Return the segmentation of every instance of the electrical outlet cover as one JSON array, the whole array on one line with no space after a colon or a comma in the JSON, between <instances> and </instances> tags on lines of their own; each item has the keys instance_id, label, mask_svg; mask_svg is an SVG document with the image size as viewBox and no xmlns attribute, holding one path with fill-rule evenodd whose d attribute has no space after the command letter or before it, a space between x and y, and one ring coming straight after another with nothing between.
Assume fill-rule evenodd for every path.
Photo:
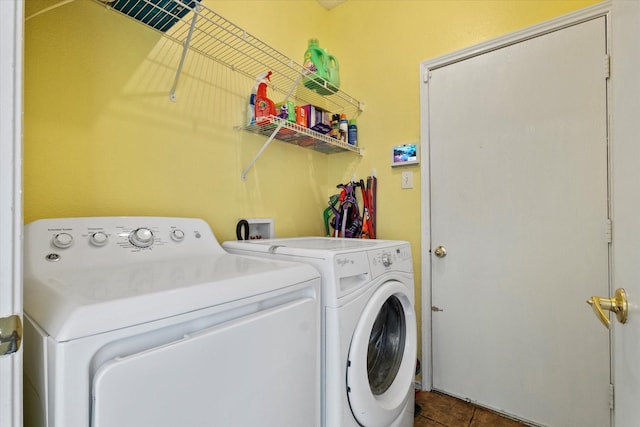
<instances>
[{"instance_id":1,"label":"electrical outlet cover","mask_svg":"<svg viewBox=\"0 0 640 427\"><path fill-rule=\"evenodd\" d=\"M246 219L249 224L249 240L262 239L268 239L275 238L274 227L274 220L271 218L256 218L252 219Z\"/></svg>"}]
</instances>

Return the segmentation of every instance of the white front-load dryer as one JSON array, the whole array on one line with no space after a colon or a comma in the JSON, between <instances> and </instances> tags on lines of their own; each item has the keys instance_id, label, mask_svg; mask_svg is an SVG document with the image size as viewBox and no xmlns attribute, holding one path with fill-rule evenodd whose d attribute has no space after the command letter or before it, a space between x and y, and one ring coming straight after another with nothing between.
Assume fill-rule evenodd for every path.
<instances>
[{"instance_id":1,"label":"white front-load dryer","mask_svg":"<svg viewBox=\"0 0 640 427\"><path fill-rule=\"evenodd\" d=\"M320 274L309 265L251 258L225 253L204 220L185 218L129 217L99 217L38 220L25 226L24 306L25 310L24 343L25 425L29 427L197 427L210 426L243 427L251 426L292 427L320 426Z\"/></svg>"},{"instance_id":2,"label":"white front-load dryer","mask_svg":"<svg viewBox=\"0 0 640 427\"><path fill-rule=\"evenodd\" d=\"M223 246L228 252L301 262L312 265L320 271L322 279L322 424L326 427L413 427L414 403L414 382L417 347L416 318L414 308L414 280L410 246L407 242L395 241L308 237L303 238L224 242Z\"/></svg>"}]
</instances>

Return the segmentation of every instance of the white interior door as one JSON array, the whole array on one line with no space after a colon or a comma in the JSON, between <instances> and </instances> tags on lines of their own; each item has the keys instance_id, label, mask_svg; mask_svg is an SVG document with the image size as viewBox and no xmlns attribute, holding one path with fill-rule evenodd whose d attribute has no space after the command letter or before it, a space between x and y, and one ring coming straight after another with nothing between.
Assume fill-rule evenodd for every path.
<instances>
[{"instance_id":1,"label":"white interior door","mask_svg":"<svg viewBox=\"0 0 640 427\"><path fill-rule=\"evenodd\" d=\"M0 1L0 319L14 315L22 317L21 265L21 241L22 219L21 186L22 108L22 54L23 2L16 0ZM22 425L22 349L15 354L0 356L0 426L17 427ZM6 331L1 331L0 336L8 335Z\"/></svg>"},{"instance_id":2,"label":"white interior door","mask_svg":"<svg viewBox=\"0 0 640 427\"><path fill-rule=\"evenodd\" d=\"M609 333L595 318L585 300L591 295L609 295L609 253L610 239L608 193L607 80L604 63L607 52L606 17L602 16L482 53L432 70L428 80L428 112L431 224L431 251L440 245L446 248L446 257L431 256L433 388L547 427L601 427L610 425L610 358Z\"/></svg>"}]
</instances>

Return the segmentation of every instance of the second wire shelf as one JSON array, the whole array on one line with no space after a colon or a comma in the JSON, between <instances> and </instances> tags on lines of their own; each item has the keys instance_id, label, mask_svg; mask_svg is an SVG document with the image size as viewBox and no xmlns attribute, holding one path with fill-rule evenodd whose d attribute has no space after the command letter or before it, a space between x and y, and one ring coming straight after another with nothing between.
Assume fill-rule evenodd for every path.
<instances>
[{"instance_id":1,"label":"second wire shelf","mask_svg":"<svg viewBox=\"0 0 640 427\"><path fill-rule=\"evenodd\" d=\"M253 133L260 134L266 136L271 136L278 126L281 126L274 138L280 141L312 149L316 151L328 154L348 151L361 154L360 148L339 140L330 136L299 125L276 116L268 116L268 124L246 126L244 129Z\"/></svg>"}]
</instances>

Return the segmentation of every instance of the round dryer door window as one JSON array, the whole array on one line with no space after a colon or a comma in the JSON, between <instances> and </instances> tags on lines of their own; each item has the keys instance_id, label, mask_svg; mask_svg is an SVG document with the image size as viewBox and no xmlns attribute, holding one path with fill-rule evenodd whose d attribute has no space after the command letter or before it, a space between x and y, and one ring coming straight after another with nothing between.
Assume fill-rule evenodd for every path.
<instances>
[{"instance_id":1,"label":"round dryer door window","mask_svg":"<svg viewBox=\"0 0 640 427\"><path fill-rule=\"evenodd\" d=\"M407 400L414 391L414 381L417 346L417 337L415 312L406 286L397 281L390 281L383 284L373 295L365 307L355 329L350 348L347 372L347 388L350 406L354 416L361 425L369 427L387 427L397 419L405 408Z\"/></svg>"}]
</instances>

